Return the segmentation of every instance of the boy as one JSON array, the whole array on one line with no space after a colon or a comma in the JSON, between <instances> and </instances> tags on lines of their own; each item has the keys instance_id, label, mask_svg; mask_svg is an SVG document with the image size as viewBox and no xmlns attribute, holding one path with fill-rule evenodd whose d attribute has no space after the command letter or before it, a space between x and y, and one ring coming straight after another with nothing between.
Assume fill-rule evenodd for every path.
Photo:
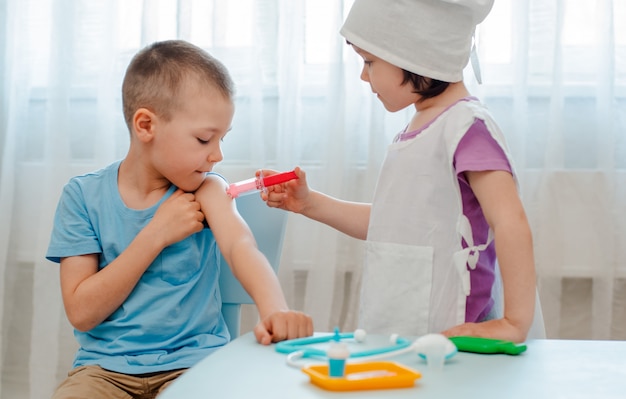
<instances>
[{"instance_id":1,"label":"boy","mask_svg":"<svg viewBox=\"0 0 626 399\"><path fill-rule=\"evenodd\" d=\"M125 119L131 135L127 157L98 171L73 178L65 187L58 206L47 259L60 263L61 287L65 310L80 345L70 376L57 388L54 398L109 398L154 397L186 369L228 342L230 337L220 312L219 273L219 248L236 276L255 301L261 318L254 330L257 341L264 344L313 334L311 318L299 312L289 311L278 281L266 259L258 250L251 232L238 214L234 203L225 192L227 184L220 176L210 173L214 165L223 159L220 143L230 128L234 111L232 80L224 66L201 49L183 41L165 41L148 46L135 56L127 69L122 88Z\"/></svg>"}]
</instances>

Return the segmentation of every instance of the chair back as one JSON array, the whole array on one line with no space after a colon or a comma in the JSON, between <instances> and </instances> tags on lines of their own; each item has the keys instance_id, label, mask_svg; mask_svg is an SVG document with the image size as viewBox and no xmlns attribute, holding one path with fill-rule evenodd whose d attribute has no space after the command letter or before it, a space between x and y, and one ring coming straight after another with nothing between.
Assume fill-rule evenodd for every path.
<instances>
[{"instance_id":1,"label":"chair back","mask_svg":"<svg viewBox=\"0 0 626 399\"><path fill-rule=\"evenodd\" d=\"M252 231L260 251L265 255L275 272L278 270L287 218L287 212L269 207L260 198L258 194L253 194L236 198L237 209ZM224 318L232 339L238 337L240 333L241 304L254 304L252 299L246 292L232 273L229 266L222 256L219 284L222 300L222 314Z\"/></svg>"}]
</instances>

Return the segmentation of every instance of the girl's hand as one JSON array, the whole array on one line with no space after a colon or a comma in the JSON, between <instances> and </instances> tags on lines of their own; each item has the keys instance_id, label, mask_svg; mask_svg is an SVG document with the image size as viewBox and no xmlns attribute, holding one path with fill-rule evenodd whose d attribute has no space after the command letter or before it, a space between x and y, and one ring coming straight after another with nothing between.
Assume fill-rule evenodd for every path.
<instances>
[{"instance_id":1,"label":"girl's hand","mask_svg":"<svg viewBox=\"0 0 626 399\"><path fill-rule=\"evenodd\" d=\"M525 330L516 326L506 319L502 318L478 323L465 323L451 328L441 333L447 337L460 336L468 336L498 339L510 341L517 343L523 343L526 339L526 334Z\"/></svg>"},{"instance_id":2,"label":"girl's hand","mask_svg":"<svg viewBox=\"0 0 626 399\"><path fill-rule=\"evenodd\" d=\"M307 208L310 191L306 179L306 173L297 166L294 171L299 178L284 183L275 185L267 188L267 193L261 193L261 198L266 202L268 206L285 210L297 213L302 213ZM256 173L257 178L262 171L264 177L278 173L273 170L263 170Z\"/></svg>"}]
</instances>

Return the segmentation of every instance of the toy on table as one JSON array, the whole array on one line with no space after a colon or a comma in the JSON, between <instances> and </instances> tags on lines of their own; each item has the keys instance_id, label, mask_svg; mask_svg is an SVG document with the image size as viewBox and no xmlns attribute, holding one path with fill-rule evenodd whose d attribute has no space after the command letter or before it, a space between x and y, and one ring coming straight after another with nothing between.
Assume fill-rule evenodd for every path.
<instances>
[{"instance_id":1,"label":"toy on table","mask_svg":"<svg viewBox=\"0 0 626 399\"><path fill-rule=\"evenodd\" d=\"M338 334L337 330L334 337L334 341L326 352L326 356L329 358L328 375L331 377L344 377L345 373L345 369L346 361L350 355L350 353L346 344L341 342Z\"/></svg>"},{"instance_id":2,"label":"toy on table","mask_svg":"<svg viewBox=\"0 0 626 399\"><path fill-rule=\"evenodd\" d=\"M262 173L257 177L230 184L229 188L227 190L227 194L232 198L236 198L239 196L246 195L266 190L267 187L286 182L298 178L294 170L288 172L284 172L264 177Z\"/></svg>"},{"instance_id":3,"label":"toy on table","mask_svg":"<svg viewBox=\"0 0 626 399\"><path fill-rule=\"evenodd\" d=\"M443 368L446 359L452 354L456 353L457 348L455 346L448 338L441 334L426 334L416 340L414 344L419 356L426 360L429 371L436 372L440 372Z\"/></svg>"},{"instance_id":4,"label":"toy on table","mask_svg":"<svg viewBox=\"0 0 626 399\"><path fill-rule=\"evenodd\" d=\"M333 390L354 390L408 387L414 385L414 380L421 377L421 373L394 362L376 361L383 358L395 356L405 353L416 352L421 358L426 359L429 369L433 368L440 369L445 361L454 355L457 351L455 345L441 334L430 334L419 338L413 342L393 334L390 339L392 345L384 347L352 351L340 353L338 344L345 340L361 343L365 341L366 335L365 330L357 330L353 333L341 333L336 328L334 334L289 340L276 343L276 351L287 354L287 364L300 369L311 377L311 382L323 388ZM308 365L302 366L298 361L303 358L317 358L327 360L326 364ZM313 344L330 343L329 350L312 347Z\"/></svg>"},{"instance_id":5,"label":"toy on table","mask_svg":"<svg viewBox=\"0 0 626 399\"><path fill-rule=\"evenodd\" d=\"M368 361L391 357L406 353L415 352L423 359L427 359L434 350L443 347L444 359L450 359L457 351L456 346L446 338L439 334L428 334L419 338L412 342L393 333L390 338L391 346L354 351L350 352L349 360ZM366 332L359 328L353 333L341 333L336 329L333 335L314 336L283 341L276 344L275 348L276 352L287 354L287 364L298 369L302 366L295 361L304 358L315 358L328 359L326 350L313 347L312 345L334 341L351 340L357 343L364 342L366 338ZM439 335L439 339L433 337Z\"/></svg>"},{"instance_id":6,"label":"toy on table","mask_svg":"<svg viewBox=\"0 0 626 399\"><path fill-rule=\"evenodd\" d=\"M394 362L384 361L368 362L349 364L345 365L345 377L331 377L329 374L329 365L313 365L305 367L301 371L310 376L311 383L328 390L339 391L345 391L375 389L405 388L414 386L415 380L421 377L420 373L407 367L401 365Z\"/></svg>"},{"instance_id":7,"label":"toy on table","mask_svg":"<svg viewBox=\"0 0 626 399\"><path fill-rule=\"evenodd\" d=\"M499 354L518 355L526 351L527 347L525 344L516 344L511 341L478 337L464 336L457 336L449 338L455 345L459 351L483 354Z\"/></svg>"}]
</instances>

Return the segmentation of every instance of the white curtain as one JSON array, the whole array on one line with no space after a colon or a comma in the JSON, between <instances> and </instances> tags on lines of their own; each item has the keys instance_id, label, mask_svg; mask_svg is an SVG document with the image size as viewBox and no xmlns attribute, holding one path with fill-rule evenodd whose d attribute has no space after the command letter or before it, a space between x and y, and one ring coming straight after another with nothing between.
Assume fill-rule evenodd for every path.
<instances>
[{"instance_id":1,"label":"white curtain","mask_svg":"<svg viewBox=\"0 0 626 399\"><path fill-rule=\"evenodd\" d=\"M388 115L359 78L360 61L337 33L351 1L331 0L0 0L0 399L47 398L69 369L76 346L60 300L58 266L44 259L57 200L63 185L71 176L98 168L126 155L128 136L121 113L120 88L125 67L136 50L153 41L174 38L188 39L221 59L231 71L237 84L236 117L224 144L225 160L217 170L233 181L250 177L257 168L292 169L296 164L305 168L312 187L348 200L370 201L380 163L391 137L408 122L409 111ZM476 85L471 68L466 75L469 88L489 106L507 135L522 182L522 192L534 233L541 299L549 338L626 339L626 115L626 1L500 0L477 34L483 85ZM363 244L296 215L290 215L279 276L291 307L311 313L318 331L355 329ZM245 326L254 325L254 311L247 309Z\"/></svg>"}]
</instances>

